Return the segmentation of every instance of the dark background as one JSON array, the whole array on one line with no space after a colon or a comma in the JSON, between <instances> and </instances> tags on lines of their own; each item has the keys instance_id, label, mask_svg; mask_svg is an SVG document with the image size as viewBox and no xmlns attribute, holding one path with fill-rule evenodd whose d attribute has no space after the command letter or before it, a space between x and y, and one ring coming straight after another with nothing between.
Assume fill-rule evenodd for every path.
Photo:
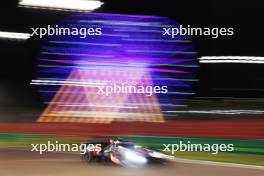
<instances>
[{"instance_id":1,"label":"dark background","mask_svg":"<svg viewBox=\"0 0 264 176\"><path fill-rule=\"evenodd\" d=\"M203 1L192 0L186 1L168 1L164 0L160 1L140 0L101 0L106 3L99 9L95 12L113 13L167 16L175 20L184 25L190 25L193 27L230 27L234 28L235 36L226 36L215 39L206 36L198 37L192 37L198 56L223 56L227 55L242 56L264 56L263 43L264 36L263 31L264 27L263 20L263 7L260 1L256 2L252 1L209 0ZM33 117L40 112L43 107L41 100L35 87L29 85L31 79L35 77L34 73L35 63L35 57L38 51L41 40L32 37L29 41L11 41L0 39L0 52L1 56L0 73L0 112L12 114L15 116L18 112L24 116L29 116L29 113ZM264 96L264 64L201 64L197 76L201 80L194 86L193 90L196 94L193 100L199 99L215 102L221 97L220 99L229 99L226 97L232 97L241 101L245 98L259 102ZM18 9L16 0L1 1L0 12L0 30L5 31L24 32L31 33L30 27L38 27L45 26L56 23L71 13L67 12L19 8ZM254 107L254 102L249 102L248 107ZM260 101L258 108L262 107L264 101Z\"/></svg>"}]
</instances>

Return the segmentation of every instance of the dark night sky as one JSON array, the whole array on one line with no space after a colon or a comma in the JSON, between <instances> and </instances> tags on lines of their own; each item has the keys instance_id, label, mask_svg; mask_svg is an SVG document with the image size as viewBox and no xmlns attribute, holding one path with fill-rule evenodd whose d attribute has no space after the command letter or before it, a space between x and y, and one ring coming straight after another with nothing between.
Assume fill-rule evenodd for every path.
<instances>
[{"instance_id":1,"label":"dark night sky","mask_svg":"<svg viewBox=\"0 0 264 176\"><path fill-rule=\"evenodd\" d=\"M157 15L166 16L174 19L184 25L188 25L199 27L233 27L235 32L234 36L225 37L214 39L207 37L193 37L194 44L199 56L222 55L233 55L264 56L263 44L262 41L264 37L263 31L264 27L263 20L263 7L260 3L254 3L254 1L245 1L213 0L199 1L195 0L185 1L168 1L164 0L160 1L140 0L104 0L105 4L96 12L113 13L151 15ZM0 106L14 106L18 105L25 106L31 106L40 105L40 100L36 88L29 86L29 82L34 76L35 55L37 54L39 45L41 41L34 38L24 42L13 42L4 40L0 40L1 65L0 66ZM198 97L204 96L209 97L221 96L226 97L247 97L264 98L264 73L263 71L264 65L256 64L202 64L199 69L198 75L200 82L194 86L194 91ZM17 8L17 1L10 0L3 1L0 7L0 31L31 32L29 27L38 27L56 23L71 13L63 12L45 11Z\"/></svg>"}]
</instances>

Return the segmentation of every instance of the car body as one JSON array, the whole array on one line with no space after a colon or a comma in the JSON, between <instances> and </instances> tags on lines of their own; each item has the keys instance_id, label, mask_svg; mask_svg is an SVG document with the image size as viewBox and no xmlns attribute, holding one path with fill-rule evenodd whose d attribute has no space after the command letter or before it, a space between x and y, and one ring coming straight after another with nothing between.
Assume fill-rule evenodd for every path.
<instances>
[{"instance_id":1,"label":"car body","mask_svg":"<svg viewBox=\"0 0 264 176\"><path fill-rule=\"evenodd\" d=\"M96 162L104 162L102 163L108 162L117 164L126 167L140 167L151 164L162 164L174 161L174 157L165 154L159 151L145 147L137 145L129 141L117 140L110 139L108 142L92 143L86 143L86 145L93 144L94 146L100 144L101 148L101 149L98 150L98 148L94 150L88 150L83 154L82 155L82 160L87 163Z\"/></svg>"}]
</instances>

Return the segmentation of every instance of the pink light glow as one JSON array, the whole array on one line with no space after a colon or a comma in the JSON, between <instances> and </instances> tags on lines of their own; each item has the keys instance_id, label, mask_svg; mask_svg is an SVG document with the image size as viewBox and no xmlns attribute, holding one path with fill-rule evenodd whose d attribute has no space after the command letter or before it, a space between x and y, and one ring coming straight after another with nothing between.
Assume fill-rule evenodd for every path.
<instances>
[{"instance_id":1,"label":"pink light glow","mask_svg":"<svg viewBox=\"0 0 264 176\"><path fill-rule=\"evenodd\" d=\"M70 122L93 123L109 123L113 121L140 121L163 122L163 117L160 108L158 100L156 95L148 96L144 94L126 93L113 93L108 95L98 94L98 86L82 86L62 85L46 109L41 115L38 120L38 122ZM111 85L114 83L121 83L132 86L141 85L153 85L149 74L145 72L133 72L133 70L80 70L78 69L71 72L71 73L66 81L71 81L76 80L83 82L106 83L106 85Z\"/></svg>"}]
</instances>

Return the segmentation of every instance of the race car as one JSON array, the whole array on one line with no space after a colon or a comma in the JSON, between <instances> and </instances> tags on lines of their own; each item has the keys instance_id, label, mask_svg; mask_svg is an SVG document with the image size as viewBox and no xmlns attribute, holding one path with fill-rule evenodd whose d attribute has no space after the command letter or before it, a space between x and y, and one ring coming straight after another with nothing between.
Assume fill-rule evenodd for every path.
<instances>
[{"instance_id":1,"label":"race car","mask_svg":"<svg viewBox=\"0 0 264 176\"><path fill-rule=\"evenodd\" d=\"M174 157L165 154L159 151L145 147L137 145L131 142L118 139L111 139L108 141L106 141L98 143L85 143L87 147L88 146L92 144L92 146L98 146L96 147L98 148L94 147L93 150L88 150L83 154L82 155L82 160L87 163L96 162L104 162L102 163L108 162L113 163L126 167L136 167L134 168L140 167L151 164L162 164L172 162L174 159Z\"/></svg>"}]
</instances>

